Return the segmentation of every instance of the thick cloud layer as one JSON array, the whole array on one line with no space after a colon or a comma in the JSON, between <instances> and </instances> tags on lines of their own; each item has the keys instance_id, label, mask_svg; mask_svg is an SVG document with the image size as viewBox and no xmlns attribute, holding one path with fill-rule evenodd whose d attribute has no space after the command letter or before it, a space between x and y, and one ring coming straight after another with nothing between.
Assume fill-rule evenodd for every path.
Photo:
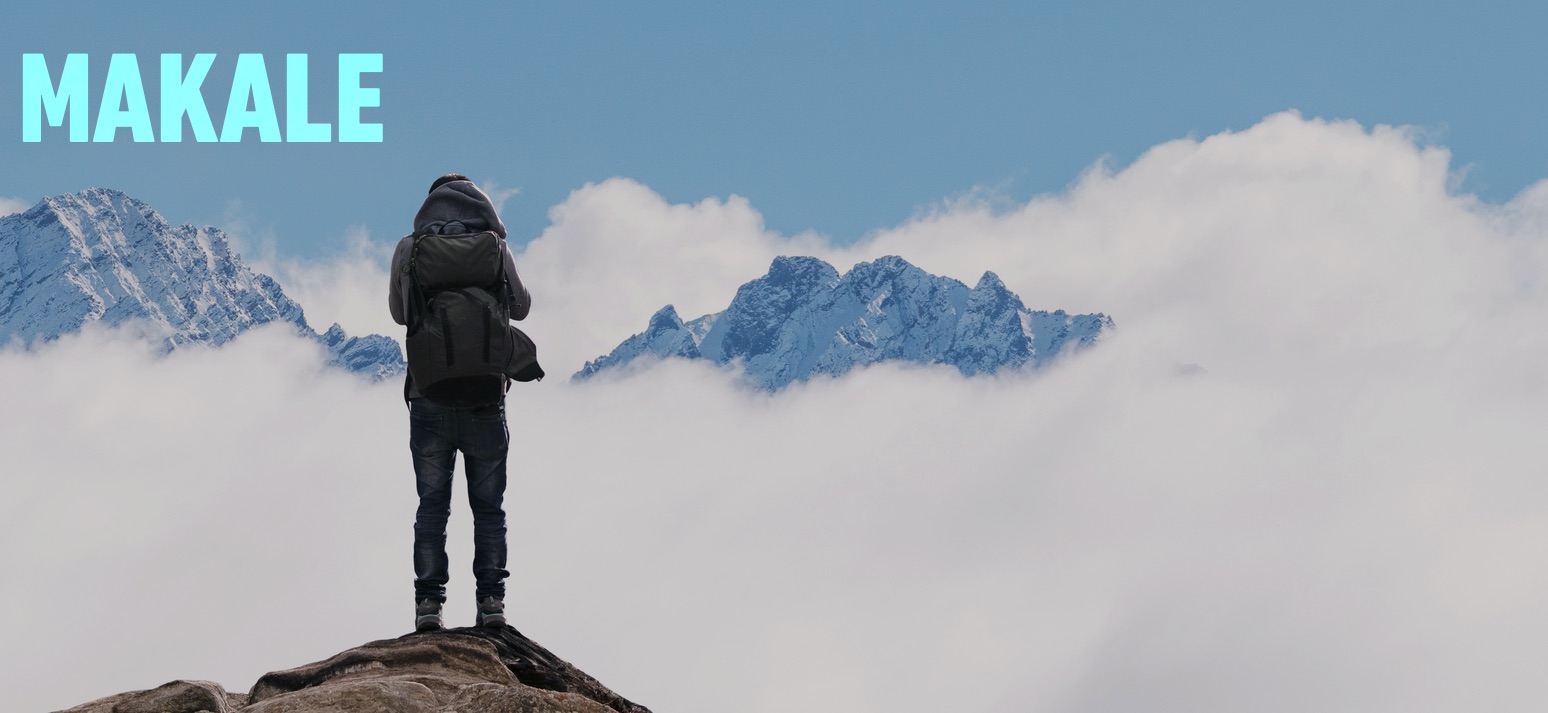
<instances>
[{"instance_id":1,"label":"thick cloud layer","mask_svg":"<svg viewBox=\"0 0 1548 713\"><path fill-rule=\"evenodd\" d=\"M511 400L513 623L626 695L662 711L1420 711L1536 709L1548 620L1548 451L1537 445L1548 421L1545 272L1548 189L1536 188L1503 207L1451 194L1447 153L1396 129L1311 121L1286 113L1243 132L1160 145L1121 172L1095 168L1065 193L999 212L965 200L846 248L768 233L742 199L673 206L627 179L585 187L552 211L553 225L518 258L536 294L531 327L559 375L613 346L667 301L689 316L719 309L777 253L815 253L842 266L887 253L968 282L993 269L1032 307L1111 313L1119 330L1096 349L1038 374L965 380L949 370L883 367L762 396L705 365L671 363L632 376L520 386ZM210 678L243 689L259 675L407 630L411 595L408 551L414 498L399 391L322 370L317 349L273 330L254 333L220 351L185 350L162 360L114 335L91 331L30 354L0 353L0 443L8 475L0 484L0 607L11 613L0 683L18 710L47 709L178 678ZM466 508L454 514L452 621L472 620Z\"/></svg>"}]
</instances>

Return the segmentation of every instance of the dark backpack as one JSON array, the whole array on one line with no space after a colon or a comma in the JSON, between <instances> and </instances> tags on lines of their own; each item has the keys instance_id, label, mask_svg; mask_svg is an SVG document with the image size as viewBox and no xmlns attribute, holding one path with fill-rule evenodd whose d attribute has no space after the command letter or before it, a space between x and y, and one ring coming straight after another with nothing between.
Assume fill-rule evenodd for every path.
<instances>
[{"instance_id":1,"label":"dark backpack","mask_svg":"<svg viewBox=\"0 0 1548 713\"><path fill-rule=\"evenodd\" d=\"M406 342L409 376L421 394L435 402L451 406L465 406L492 403L503 393L504 377L520 381L540 380L545 374L537 362L535 345L529 337L510 323L508 279L505 274L501 238L491 231L451 235L416 234L408 262L403 269L411 281L410 311Z\"/></svg>"}]
</instances>

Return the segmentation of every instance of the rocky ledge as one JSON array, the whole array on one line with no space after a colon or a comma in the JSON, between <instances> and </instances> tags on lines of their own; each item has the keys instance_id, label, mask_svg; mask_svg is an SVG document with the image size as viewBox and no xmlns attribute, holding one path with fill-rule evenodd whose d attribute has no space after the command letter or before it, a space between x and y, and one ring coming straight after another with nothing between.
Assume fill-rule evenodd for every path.
<instances>
[{"instance_id":1,"label":"rocky ledge","mask_svg":"<svg viewBox=\"0 0 1548 713\"><path fill-rule=\"evenodd\" d=\"M502 628L462 628L414 634L367 643L322 661L261 676L248 693L231 693L212 682L179 680L152 689L114 695L68 709L64 713L294 713L321 711L340 713L392 711L402 713L648 713L649 709L628 701L507 625Z\"/></svg>"}]
</instances>

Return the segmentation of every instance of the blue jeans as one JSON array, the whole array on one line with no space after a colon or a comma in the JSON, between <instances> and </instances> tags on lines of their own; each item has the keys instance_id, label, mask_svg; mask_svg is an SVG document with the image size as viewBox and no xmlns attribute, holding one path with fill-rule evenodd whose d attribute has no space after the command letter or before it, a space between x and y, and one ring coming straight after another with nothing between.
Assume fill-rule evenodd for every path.
<instances>
[{"instance_id":1,"label":"blue jeans","mask_svg":"<svg viewBox=\"0 0 1548 713\"><path fill-rule=\"evenodd\" d=\"M414 529L413 552L416 600L431 599L445 602L445 586L449 578L446 548L446 528L451 508L454 458L459 450L463 455L474 528L473 572L476 578L476 598L504 597L507 558L506 521L502 506L507 477L508 430L506 426L503 399L495 405L472 407L445 407L419 397L410 401L410 443L419 499Z\"/></svg>"}]
</instances>

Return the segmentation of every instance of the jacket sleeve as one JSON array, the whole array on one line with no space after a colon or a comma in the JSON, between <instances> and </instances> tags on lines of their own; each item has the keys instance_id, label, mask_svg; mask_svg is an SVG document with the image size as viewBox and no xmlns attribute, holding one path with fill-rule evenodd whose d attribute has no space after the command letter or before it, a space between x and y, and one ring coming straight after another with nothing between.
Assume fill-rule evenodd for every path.
<instances>
[{"instance_id":1,"label":"jacket sleeve","mask_svg":"<svg viewBox=\"0 0 1548 713\"><path fill-rule=\"evenodd\" d=\"M508 294L511 306L511 317L515 320L523 320L529 314L531 303L531 296L528 290L524 285L517 271L513 256L507 244L502 239L501 244L503 255L505 272L507 276Z\"/></svg>"},{"instance_id":2,"label":"jacket sleeve","mask_svg":"<svg viewBox=\"0 0 1548 713\"><path fill-rule=\"evenodd\" d=\"M407 252L405 248L406 242L401 240L394 253L389 272L389 292L388 297L390 313L396 323L402 325L407 325L407 317L404 302L404 288L402 284L402 268L407 259Z\"/></svg>"}]
</instances>

